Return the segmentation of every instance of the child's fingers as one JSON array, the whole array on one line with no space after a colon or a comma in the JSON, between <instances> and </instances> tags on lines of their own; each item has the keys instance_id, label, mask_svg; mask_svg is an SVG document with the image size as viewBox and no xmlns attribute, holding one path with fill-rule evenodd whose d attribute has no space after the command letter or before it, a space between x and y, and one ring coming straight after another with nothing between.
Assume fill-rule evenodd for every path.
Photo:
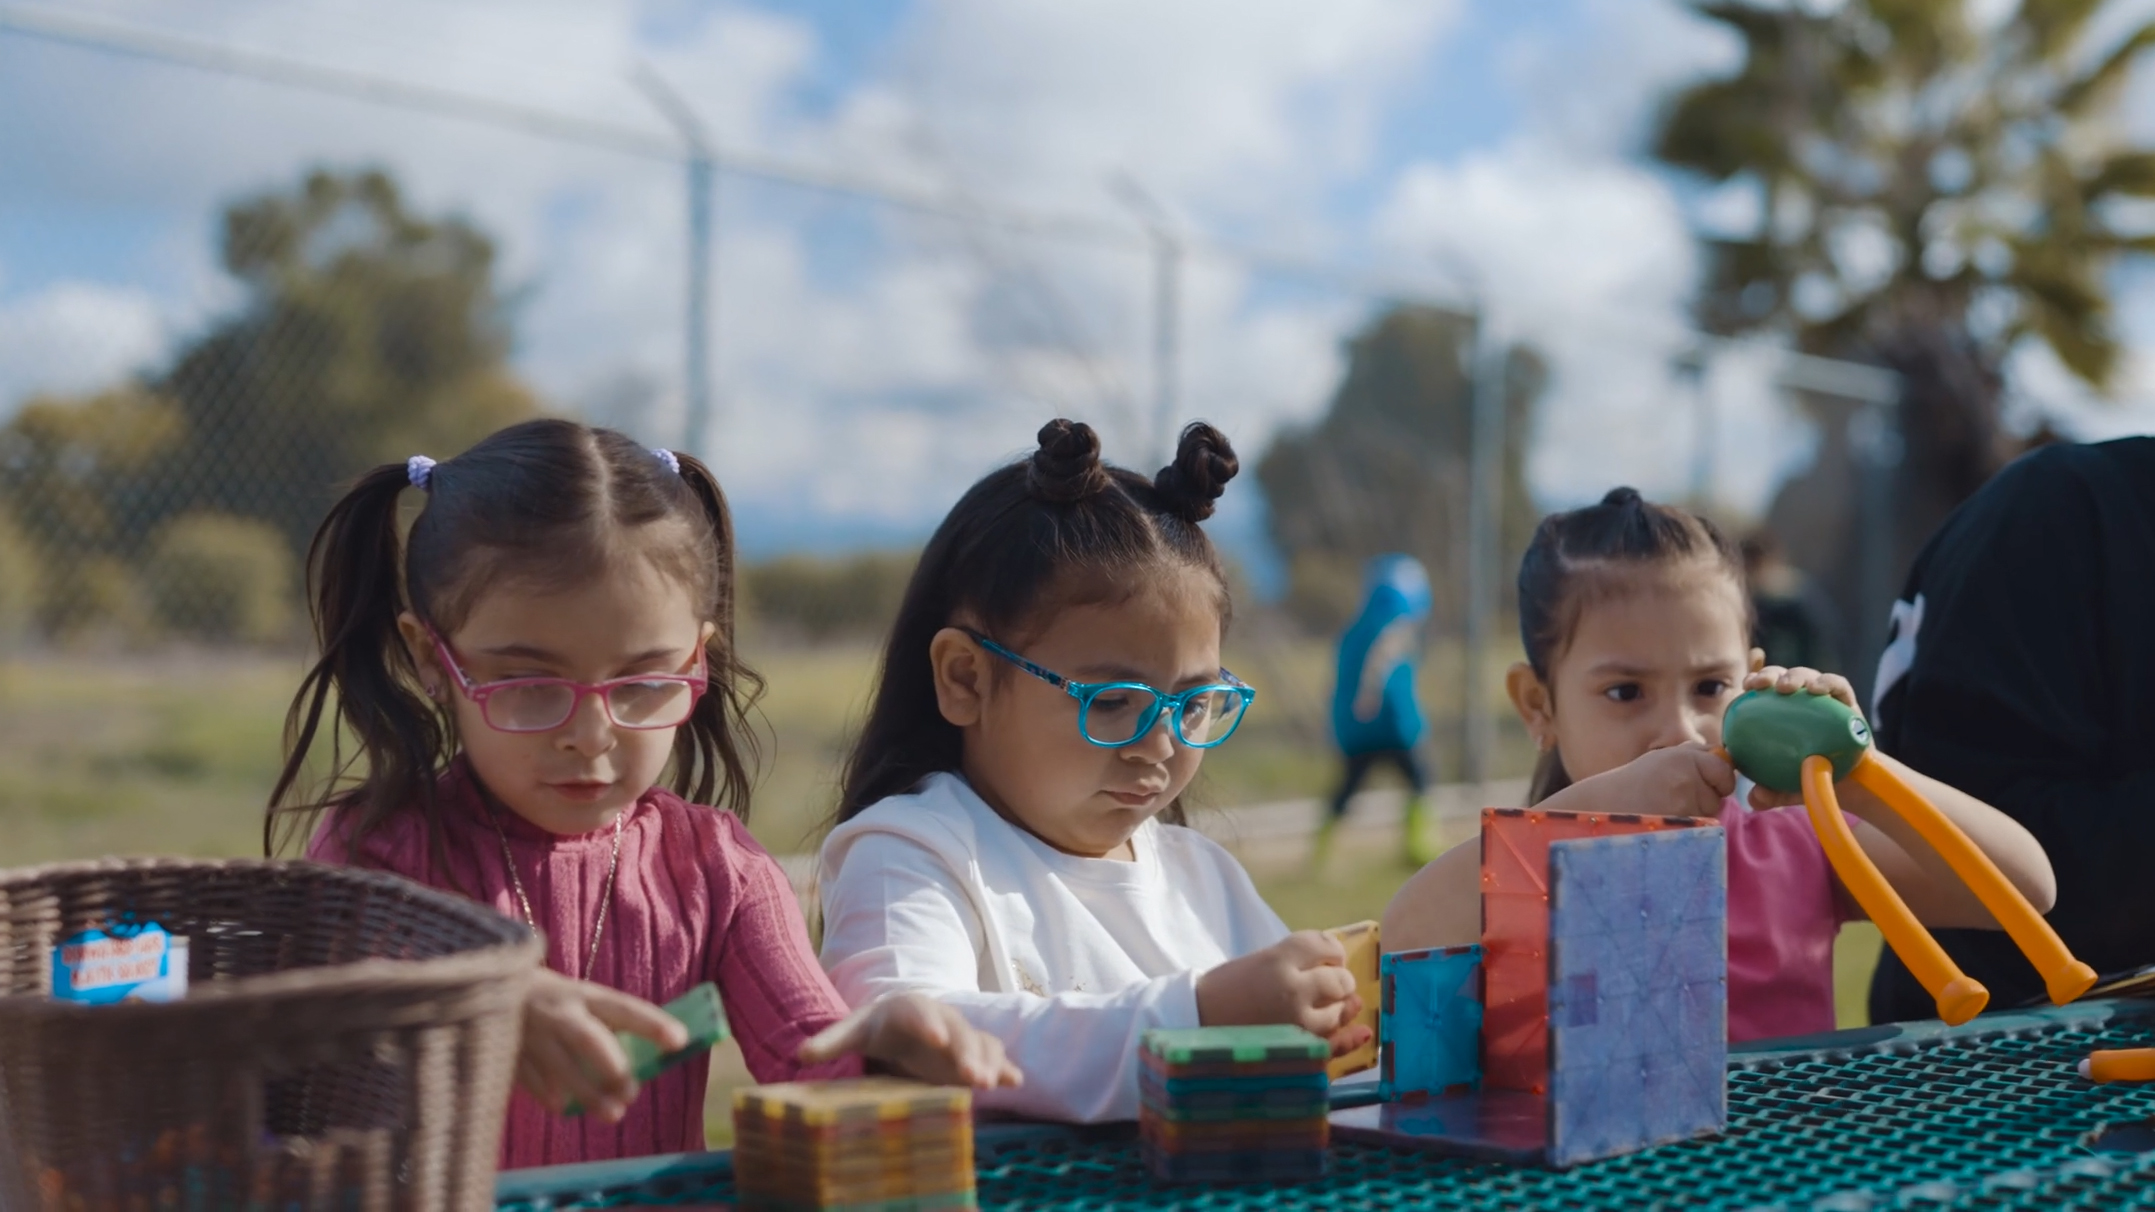
<instances>
[{"instance_id":1,"label":"child's fingers","mask_svg":"<svg viewBox=\"0 0 2155 1212\"><path fill-rule=\"evenodd\" d=\"M560 1092L548 1083L539 1067L526 1055L520 1053L517 1065L516 1081L518 1086L549 1111L559 1114L566 1101Z\"/></svg>"},{"instance_id":2,"label":"child's fingers","mask_svg":"<svg viewBox=\"0 0 2155 1212\"><path fill-rule=\"evenodd\" d=\"M1793 667L1782 671L1775 684L1778 693L1789 694L1811 689L1823 675L1817 670L1807 667Z\"/></svg>"},{"instance_id":3,"label":"child's fingers","mask_svg":"<svg viewBox=\"0 0 2155 1212\"><path fill-rule=\"evenodd\" d=\"M948 1048L957 1034L966 1030L966 1024L957 1011L924 994L908 992L893 998L883 1013L888 1029L909 1034L931 1048L940 1049Z\"/></svg>"},{"instance_id":4,"label":"child's fingers","mask_svg":"<svg viewBox=\"0 0 2155 1212\"><path fill-rule=\"evenodd\" d=\"M1766 810L1800 804L1804 802L1800 793L1779 792L1755 783L1749 796L1749 803L1754 809Z\"/></svg>"},{"instance_id":5,"label":"child's fingers","mask_svg":"<svg viewBox=\"0 0 2155 1212\"><path fill-rule=\"evenodd\" d=\"M629 1084L625 1080L617 1087L595 1076L581 1050L569 1044L563 1037L549 1033L527 1038L526 1051L538 1073L541 1084L553 1093L551 1107L558 1115L571 1102L579 1104L585 1113L609 1121L618 1120L625 1109Z\"/></svg>"},{"instance_id":6,"label":"child's fingers","mask_svg":"<svg viewBox=\"0 0 2155 1212\"><path fill-rule=\"evenodd\" d=\"M1852 685L1845 676L1837 674L1824 674L1811 687L1813 694L1828 694L1846 706L1860 714L1861 709L1857 701Z\"/></svg>"},{"instance_id":7,"label":"child's fingers","mask_svg":"<svg viewBox=\"0 0 2155 1212\"><path fill-rule=\"evenodd\" d=\"M1334 1056L1344 1055L1370 1042L1374 1037L1374 1033L1367 1025L1348 1022L1329 1034L1328 1041Z\"/></svg>"},{"instance_id":8,"label":"child's fingers","mask_svg":"<svg viewBox=\"0 0 2155 1212\"><path fill-rule=\"evenodd\" d=\"M1699 777L1713 793L1715 805L1723 798L1733 794L1736 786L1736 774L1732 763L1718 752L1701 746L1697 749L1695 757Z\"/></svg>"},{"instance_id":9,"label":"child's fingers","mask_svg":"<svg viewBox=\"0 0 2155 1212\"><path fill-rule=\"evenodd\" d=\"M1749 650L1748 659L1748 669L1754 673L1765 668L1766 657L1763 648L1754 647Z\"/></svg>"},{"instance_id":10,"label":"child's fingers","mask_svg":"<svg viewBox=\"0 0 2155 1212\"><path fill-rule=\"evenodd\" d=\"M1001 1041L983 1032L967 1030L955 1041L954 1047L961 1060L960 1069L968 1084L981 1089L991 1089L1004 1084L1006 1075L1015 1072L1015 1068L1009 1063Z\"/></svg>"},{"instance_id":11,"label":"child's fingers","mask_svg":"<svg viewBox=\"0 0 2155 1212\"><path fill-rule=\"evenodd\" d=\"M597 984L586 984L581 990L585 1006L592 1016L609 1028L637 1035L670 1052L686 1047L689 1042L688 1032L682 1024L658 1006L629 994ZM626 1076L625 1057L621 1072Z\"/></svg>"},{"instance_id":12,"label":"child's fingers","mask_svg":"<svg viewBox=\"0 0 2155 1212\"><path fill-rule=\"evenodd\" d=\"M803 1043L798 1052L799 1059L810 1064L821 1063L860 1050L868 1035L868 1014L874 1008L872 1004L853 1012Z\"/></svg>"},{"instance_id":13,"label":"child's fingers","mask_svg":"<svg viewBox=\"0 0 2155 1212\"><path fill-rule=\"evenodd\" d=\"M1318 1007L1331 1007L1356 998L1357 983L1355 977L1342 967L1325 966L1307 970L1304 977L1306 990L1312 1005Z\"/></svg>"},{"instance_id":14,"label":"child's fingers","mask_svg":"<svg viewBox=\"0 0 2155 1212\"><path fill-rule=\"evenodd\" d=\"M1309 968L1321 966L1343 966L1346 958L1345 948L1337 938L1323 931L1303 930L1289 935L1281 945L1296 962L1298 967Z\"/></svg>"}]
</instances>

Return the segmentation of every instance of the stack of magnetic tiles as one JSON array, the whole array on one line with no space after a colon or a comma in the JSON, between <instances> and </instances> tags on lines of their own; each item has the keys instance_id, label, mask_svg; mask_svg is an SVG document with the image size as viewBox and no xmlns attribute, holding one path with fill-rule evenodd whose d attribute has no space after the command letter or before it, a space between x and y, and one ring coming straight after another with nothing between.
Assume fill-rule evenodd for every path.
<instances>
[{"instance_id":1,"label":"stack of magnetic tiles","mask_svg":"<svg viewBox=\"0 0 2155 1212\"><path fill-rule=\"evenodd\" d=\"M1327 1041L1291 1025L1150 1030L1143 1035L1141 1076L1141 1151L1151 1175L1165 1181L1291 1181L1321 1177L1329 1143Z\"/></svg>"},{"instance_id":2,"label":"stack of magnetic tiles","mask_svg":"<svg viewBox=\"0 0 2155 1212\"><path fill-rule=\"evenodd\" d=\"M742 1208L824 1210L875 1208L880 1212L942 1212L976 1207L970 1090L872 1077L844 1081L784 1083L737 1090L734 1101L736 1187Z\"/></svg>"}]
</instances>

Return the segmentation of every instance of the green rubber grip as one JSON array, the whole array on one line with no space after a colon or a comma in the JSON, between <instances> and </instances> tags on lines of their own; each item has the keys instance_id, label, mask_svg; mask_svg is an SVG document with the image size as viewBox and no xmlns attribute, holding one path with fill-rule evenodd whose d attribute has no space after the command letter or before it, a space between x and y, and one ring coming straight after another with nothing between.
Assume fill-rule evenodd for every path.
<instances>
[{"instance_id":1,"label":"green rubber grip","mask_svg":"<svg viewBox=\"0 0 2155 1212\"><path fill-rule=\"evenodd\" d=\"M1871 732L1861 716L1831 696L1807 693L1782 694L1772 689L1748 692L1733 700L1724 714L1721 742L1737 771L1758 784L1778 792L1797 793L1802 791L1801 768L1804 758L1814 755L1825 756L1832 766L1835 782L1847 777L1872 746Z\"/></svg>"}]
</instances>

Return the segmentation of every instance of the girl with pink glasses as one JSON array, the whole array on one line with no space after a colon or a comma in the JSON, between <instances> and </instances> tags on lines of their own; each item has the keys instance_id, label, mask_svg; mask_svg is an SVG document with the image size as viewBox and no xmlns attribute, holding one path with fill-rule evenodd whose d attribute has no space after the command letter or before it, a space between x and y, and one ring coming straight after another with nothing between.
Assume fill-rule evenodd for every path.
<instances>
[{"instance_id":1,"label":"girl with pink glasses","mask_svg":"<svg viewBox=\"0 0 2155 1212\"><path fill-rule=\"evenodd\" d=\"M864 1058L929 1080L993 1087L1020 1080L995 1039L970 1028L956 1012L918 994L878 998L851 1014L818 965L787 878L744 828L750 788L746 712L761 685L733 650L733 543L727 502L709 470L690 456L645 449L615 431L546 419L504 429L442 464L420 457L369 471L329 513L310 552L310 596L322 655L299 689L288 722L288 751L264 828L269 853L304 842L308 858L381 868L480 900L546 934L549 963L526 1007L523 1044L500 1162L509 1168L701 1148L706 1060L677 1066L637 1095L614 1030L632 1031L669 1050L685 1043L681 1027L654 1006L715 979L752 1073L762 1082L859 1073ZM400 541L399 512L407 487L426 493L424 504ZM578 1118L560 1114L573 1101L590 1110Z\"/></svg>"}]
</instances>

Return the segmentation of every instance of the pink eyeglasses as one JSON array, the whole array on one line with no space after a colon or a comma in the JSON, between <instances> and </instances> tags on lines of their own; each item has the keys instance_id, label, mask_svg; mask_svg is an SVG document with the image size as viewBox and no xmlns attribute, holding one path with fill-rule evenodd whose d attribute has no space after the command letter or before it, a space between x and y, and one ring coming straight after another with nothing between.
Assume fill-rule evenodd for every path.
<instances>
[{"instance_id":1,"label":"pink eyeglasses","mask_svg":"<svg viewBox=\"0 0 2155 1212\"><path fill-rule=\"evenodd\" d=\"M466 673L443 638L429 625L427 629L438 655L491 728L507 733L537 733L551 731L570 721L586 696L598 696L612 725L629 730L655 730L676 727L686 722L708 687L703 651L699 648L693 674L641 674L593 684L548 677L514 678L478 685Z\"/></svg>"}]
</instances>

